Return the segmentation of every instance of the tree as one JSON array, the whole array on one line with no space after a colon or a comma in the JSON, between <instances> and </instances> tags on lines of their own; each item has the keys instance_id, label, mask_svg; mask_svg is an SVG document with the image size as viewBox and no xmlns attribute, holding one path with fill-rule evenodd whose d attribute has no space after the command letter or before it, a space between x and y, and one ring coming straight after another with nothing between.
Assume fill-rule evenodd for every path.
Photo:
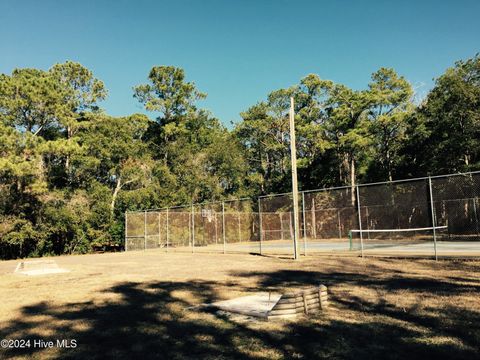
<instances>
[{"instance_id":1,"label":"tree","mask_svg":"<svg viewBox=\"0 0 480 360\"><path fill-rule=\"evenodd\" d=\"M424 102L409 119L410 126L407 135L407 140L402 150L404 161L401 171L404 176L409 175L419 176L429 173L447 173L480 169L480 56L478 55L465 61L458 61L453 68L449 68L445 73L437 79L434 87L430 92Z\"/></svg>"},{"instance_id":2,"label":"tree","mask_svg":"<svg viewBox=\"0 0 480 360\"><path fill-rule=\"evenodd\" d=\"M142 138L150 122L145 115L136 114L123 118L116 118L103 115L98 117L96 121L81 130L79 134L79 142L84 151L73 158L75 173L78 183L87 188L92 180L91 174L95 174L94 179L111 189L110 213L113 215L117 198L121 190L128 186L142 187L150 180L153 164L147 147Z\"/></svg>"},{"instance_id":3,"label":"tree","mask_svg":"<svg viewBox=\"0 0 480 360\"><path fill-rule=\"evenodd\" d=\"M376 176L375 180L393 180L393 170L400 160L398 153L404 139L407 125L407 119L413 109L412 99L413 91L411 85L403 77L399 77L394 69L381 68L376 72L372 74L372 81L369 85L369 91L371 99L371 106L368 113L369 118L371 122L370 131L373 136L376 153L375 159L371 164L370 172L381 172Z\"/></svg>"},{"instance_id":4,"label":"tree","mask_svg":"<svg viewBox=\"0 0 480 360\"><path fill-rule=\"evenodd\" d=\"M327 107L328 119L326 123L327 132L336 154L339 177L340 184L349 184L351 188L351 202L355 203L355 189L358 173L364 173L366 170L366 164L370 155L371 149L372 139L369 133L369 125L367 117L367 113L371 106L373 101L371 95L368 91L355 91L343 85L335 85L330 92L330 97L327 103Z\"/></svg>"},{"instance_id":5,"label":"tree","mask_svg":"<svg viewBox=\"0 0 480 360\"><path fill-rule=\"evenodd\" d=\"M74 137L82 125L84 126L86 121L93 120L88 112L99 113L99 108L97 102L105 99L107 92L102 81L94 77L92 72L80 64L72 61L68 61L62 64L56 64L48 71L51 76L58 85L60 93L63 111L58 121L63 127L67 141L65 142L60 139L56 144L59 150L70 149L65 152L65 170L70 177L70 158L73 150L77 149L74 142Z\"/></svg>"},{"instance_id":6,"label":"tree","mask_svg":"<svg viewBox=\"0 0 480 360\"><path fill-rule=\"evenodd\" d=\"M64 112L59 84L55 82L48 72L35 69L15 69L10 76L3 74L0 75L0 114L2 114L5 124L15 127L32 134L36 136L44 134L50 129L57 127L59 125L58 120Z\"/></svg>"}]
</instances>

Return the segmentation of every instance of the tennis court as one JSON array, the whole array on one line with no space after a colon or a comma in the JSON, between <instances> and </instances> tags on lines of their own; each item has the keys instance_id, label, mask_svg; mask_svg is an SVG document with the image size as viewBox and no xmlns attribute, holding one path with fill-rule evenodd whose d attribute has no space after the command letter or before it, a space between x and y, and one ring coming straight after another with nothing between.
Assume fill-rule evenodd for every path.
<instances>
[{"instance_id":1,"label":"tennis court","mask_svg":"<svg viewBox=\"0 0 480 360\"><path fill-rule=\"evenodd\" d=\"M333 252L348 255L362 254L420 256L480 256L480 171L470 173L402 180L299 192L300 203L297 244L299 254ZM263 196L257 199L240 199L125 213L125 247L127 251L161 248L167 251L274 254L294 254L293 240L295 231L292 193Z\"/></svg>"}]
</instances>

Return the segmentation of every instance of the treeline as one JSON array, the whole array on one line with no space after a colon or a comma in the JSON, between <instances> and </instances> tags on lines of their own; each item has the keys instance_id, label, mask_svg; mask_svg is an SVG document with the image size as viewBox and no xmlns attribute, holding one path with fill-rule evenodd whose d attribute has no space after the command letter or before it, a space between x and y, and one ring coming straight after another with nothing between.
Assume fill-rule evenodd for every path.
<instances>
[{"instance_id":1,"label":"treeline","mask_svg":"<svg viewBox=\"0 0 480 360\"><path fill-rule=\"evenodd\" d=\"M262 194L290 191L288 112L290 96L295 98L299 181L302 189L354 184L360 181L376 181L480 169L480 55L470 59L458 62L437 79L434 87L420 104L415 103L412 85L392 69L381 68L373 74L366 90L355 90L311 74L292 87L274 91L261 101L241 113L242 120L230 130L208 112L196 106L206 95L197 89L193 82L188 82L182 69L170 66L153 66L146 82L133 88L133 95L155 118L139 114L111 117L102 110L101 103L107 96L105 85L90 70L75 62L57 64L47 71L35 69L16 69L10 75L0 74L0 259L68 253L83 253L103 248L120 248L123 243L124 211L239 197L254 197Z\"/></svg>"}]
</instances>

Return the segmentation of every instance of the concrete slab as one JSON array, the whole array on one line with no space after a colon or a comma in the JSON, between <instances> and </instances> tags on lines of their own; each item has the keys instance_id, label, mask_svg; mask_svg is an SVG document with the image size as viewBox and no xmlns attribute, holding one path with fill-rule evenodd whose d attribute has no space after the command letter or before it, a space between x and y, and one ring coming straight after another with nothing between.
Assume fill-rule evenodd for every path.
<instances>
[{"instance_id":1,"label":"concrete slab","mask_svg":"<svg viewBox=\"0 0 480 360\"><path fill-rule=\"evenodd\" d=\"M53 260L33 260L31 261L23 261L18 264L14 272L16 274L34 276L51 274L64 273L69 272L69 270L60 268L57 263Z\"/></svg>"},{"instance_id":2,"label":"concrete slab","mask_svg":"<svg viewBox=\"0 0 480 360\"><path fill-rule=\"evenodd\" d=\"M273 308L280 298L281 294L265 292L263 292L252 295L240 297L228 300L220 301L210 304L210 307L216 308L228 312L240 314L249 316L266 318L269 311Z\"/></svg>"}]
</instances>

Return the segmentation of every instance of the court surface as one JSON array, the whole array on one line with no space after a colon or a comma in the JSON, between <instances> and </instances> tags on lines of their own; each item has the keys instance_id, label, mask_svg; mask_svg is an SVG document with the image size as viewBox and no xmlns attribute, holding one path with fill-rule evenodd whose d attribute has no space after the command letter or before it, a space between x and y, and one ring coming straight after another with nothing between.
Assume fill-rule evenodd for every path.
<instances>
[{"instance_id":1,"label":"court surface","mask_svg":"<svg viewBox=\"0 0 480 360\"><path fill-rule=\"evenodd\" d=\"M206 245L196 244L194 248L186 246L178 247L170 246L168 251L193 252L207 252L254 253L269 255L270 254L293 254L293 242L289 240L262 241L261 250L259 241L253 242L244 242L221 244ZM397 244L387 241L372 240L364 239L364 254L386 255L427 256L433 256L435 251L433 241L419 241L413 242L401 241ZM329 239L329 240L299 241L298 246L300 254L309 253L334 253L338 255L342 254L350 256L360 255L360 241L353 241L351 245L348 239ZM437 241L436 248L438 256L446 256L475 257L480 256L480 242L476 241Z\"/></svg>"}]
</instances>

